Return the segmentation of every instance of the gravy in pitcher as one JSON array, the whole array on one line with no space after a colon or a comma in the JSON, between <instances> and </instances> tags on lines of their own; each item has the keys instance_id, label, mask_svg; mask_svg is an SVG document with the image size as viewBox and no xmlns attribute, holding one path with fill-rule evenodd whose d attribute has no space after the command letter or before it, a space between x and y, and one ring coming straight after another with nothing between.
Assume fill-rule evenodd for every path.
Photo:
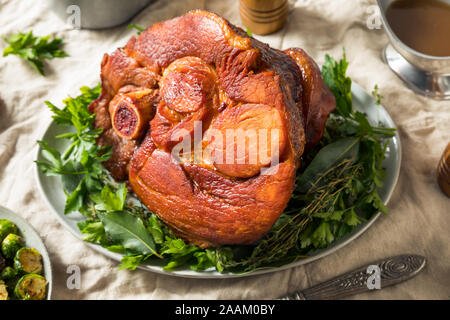
<instances>
[{"instance_id":1,"label":"gravy in pitcher","mask_svg":"<svg viewBox=\"0 0 450 320\"><path fill-rule=\"evenodd\" d=\"M386 17L391 28L397 37L408 46L421 53L433 56L450 56L450 5L438 0L396 0L388 8L386 12Z\"/></svg>"}]
</instances>

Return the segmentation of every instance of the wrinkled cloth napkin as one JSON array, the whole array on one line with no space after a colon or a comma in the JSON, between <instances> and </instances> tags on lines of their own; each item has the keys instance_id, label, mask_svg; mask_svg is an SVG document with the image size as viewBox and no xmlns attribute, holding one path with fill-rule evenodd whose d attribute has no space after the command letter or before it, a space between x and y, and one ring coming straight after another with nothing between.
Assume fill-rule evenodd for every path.
<instances>
[{"instance_id":1,"label":"wrinkled cloth napkin","mask_svg":"<svg viewBox=\"0 0 450 320\"><path fill-rule=\"evenodd\" d=\"M267 274L241 278L206 280L177 278L141 270L131 271L117 271L118 263L98 253L76 238L59 223L40 195L34 175L34 162L37 150L36 140L40 139L51 120L50 113L42 101L49 100L58 105L67 95L76 96L81 85L95 85L99 80L100 64L103 54L123 45L135 31L126 28L126 24L115 28L99 31L74 29L56 16L44 1L12 0L0 0L0 35L33 30L36 35L50 34L66 39L65 49L71 57L53 60L46 65L47 77L42 77L16 56L0 57L0 203L25 218L37 229L49 251L54 272L53 299L265 299L276 298L289 292L306 288L382 258L405 253L421 254L429 260L426 269L415 278L399 285L354 296L349 299L447 299L450 295L450 200L440 190L436 182L436 166L445 147L450 140L450 101L439 102L414 94L394 75L382 60L381 53L388 40L383 29L373 29L375 0L307 0L291 1L291 9L286 27L272 35L256 37L276 48L283 49L294 46L304 48L319 64L324 62L325 52L339 59L344 46L350 63L349 75L370 93L377 83L384 98L383 103L398 127L402 145L402 163L399 181L388 205L389 214L381 216L369 230L345 247L328 256L307 265ZM143 10L131 22L144 26L180 15L192 9L199 8L214 11L241 27L237 0L159 0ZM81 270L81 289L71 289L67 287L69 265L78 265ZM1 41L0 50L4 50L5 43Z\"/></svg>"}]
</instances>

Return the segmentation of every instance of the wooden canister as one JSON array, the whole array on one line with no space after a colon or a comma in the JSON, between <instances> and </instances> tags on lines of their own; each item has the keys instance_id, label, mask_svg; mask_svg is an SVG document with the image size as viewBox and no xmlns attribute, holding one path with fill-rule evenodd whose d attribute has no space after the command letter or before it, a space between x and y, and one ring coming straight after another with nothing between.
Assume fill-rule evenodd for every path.
<instances>
[{"instance_id":1,"label":"wooden canister","mask_svg":"<svg viewBox=\"0 0 450 320\"><path fill-rule=\"evenodd\" d=\"M449 142L440 160L437 171L438 177L438 183L444 193L449 197L450 197L450 144Z\"/></svg>"},{"instance_id":2,"label":"wooden canister","mask_svg":"<svg viewBox=\"0 0 450 320\"><path fill-rule=\"evenodd\" d=\"M252 33L262 35L274 32L282 28L286 21L289 9L287 0L240 0L239 6L240 14L242 22Z\"/></svg>"}]
</instances>

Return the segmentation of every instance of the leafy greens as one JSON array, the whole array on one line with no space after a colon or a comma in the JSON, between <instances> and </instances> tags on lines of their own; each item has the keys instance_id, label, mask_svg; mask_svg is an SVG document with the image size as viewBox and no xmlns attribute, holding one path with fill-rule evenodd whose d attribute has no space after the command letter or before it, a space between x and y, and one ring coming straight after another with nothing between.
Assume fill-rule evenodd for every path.
<instances>
[{"instance_id":1,"label":"leafy greens","mask_svg":"<svg viewBox=\"0 0 450 320\"><path fill-rule=\"evenodd\" d=\"M43 61L44 59L63 58L69 56L66 52L62 50L63 40L59 38L54 38L50 41L50 35L43 37L38 37L34 36L32 30L27 33L20 33L11 35L2 39L10 45L3 51L3 57L13 54L18 56L26 61L37 71L44 76L44 66Z\"/></svg>"},{"instance_id":2,"label":"leafy greens","mask_svg":"<svg viewBox=\"0 0 450 320\"><path fill-rule=\"evenodd\" d=\"M145 28L136 24L131 24L127 26L127 29L133 29L137 30L137 34L140 35L145 29Z\"/></svg>"}]
</instances>

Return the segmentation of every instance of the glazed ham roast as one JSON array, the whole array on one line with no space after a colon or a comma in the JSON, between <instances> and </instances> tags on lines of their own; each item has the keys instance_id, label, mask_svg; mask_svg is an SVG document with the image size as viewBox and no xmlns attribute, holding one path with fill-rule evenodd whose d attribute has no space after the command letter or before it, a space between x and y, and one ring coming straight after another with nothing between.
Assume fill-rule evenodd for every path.
<instances>
[{"instance_id":1,"label":"glazed ham roast","mask_svg":"<svg viewBox=\"0 0 450 320\"><path fill-rule=\"evenodd\" d=\"M90 105L90 112L96 113L95 127L104 129L97 144L113 146L112 157L104 164L116 180L128 180L132 190L144 204L170 226L174 233L190 243L205 247L227 244L249 244L261 238L270 228L284 210L292 193L296 173L302 154L317 143L322 136L328 115L335 107L334 97L322 80L320 70L312 59L301 49L276 50L250 37L243 31L216 14L200 10L196 10L174 19L155 24L137 37L132 37L127 44L110 55L105 54L101 67L102 92L99 98ZM257 137L234 135L227 136L228 132L255 132ZM240 142L245 146L244 151L237 152ZM208 156L197 157L198 150L202 152Z\"/></svg>"}]
</instances>

